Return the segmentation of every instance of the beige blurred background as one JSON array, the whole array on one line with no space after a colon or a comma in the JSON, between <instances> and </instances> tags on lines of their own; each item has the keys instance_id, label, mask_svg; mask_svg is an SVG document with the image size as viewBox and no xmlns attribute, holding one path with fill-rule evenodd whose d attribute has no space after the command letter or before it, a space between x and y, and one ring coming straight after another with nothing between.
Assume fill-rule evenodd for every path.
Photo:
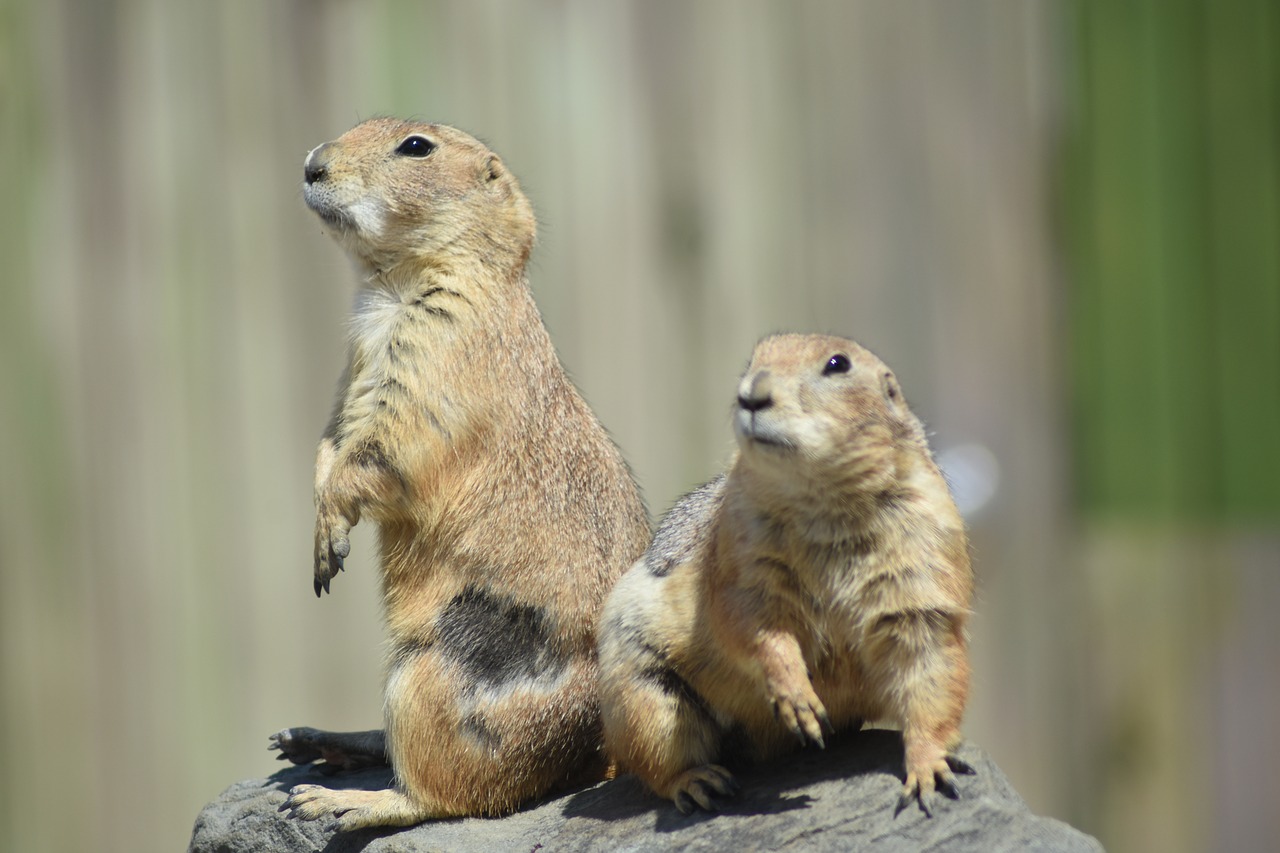
<instances>
[{"instance_id":1,"label":"beige blurred background","mask_svg":"<svg viewBox=\"0 0 1280 853\"><path fill-rule=\"evenodd\" d=\"M964 493L980 584L973 634L975 684L965 732L994 756L1035 811L1072 822L1116 850L1252 850L1275 844L1280 786L1280 521L1280 222L1278 54L1280 15L1264 2L765 2L761 0L476 2L0 0L0 721L0 849L22 851L183 849L198 809L232 781L275 771L265 736L289 724L365 729L380 724L381 637L370 529L358 527L347 572L321 602L311 594L311 464L343 356L342 327L354 286L345 260L300 201L301 163L307 149L378 113L452 122L488 140L521 178L541 217L531 281L564 362L633 465L654 515L721 466L731 445L727 407L754 340L774 330L824 330L856 337L892 364Z\"/></svg>"}]
</instances>

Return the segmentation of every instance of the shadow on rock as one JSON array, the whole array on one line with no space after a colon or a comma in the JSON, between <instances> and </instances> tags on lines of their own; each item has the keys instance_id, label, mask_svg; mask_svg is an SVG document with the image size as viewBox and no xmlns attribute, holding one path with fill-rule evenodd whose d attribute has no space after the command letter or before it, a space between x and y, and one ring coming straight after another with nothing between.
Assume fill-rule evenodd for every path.
<instances>
[{"instance_id":1,"label":"shadow on rock","mask_svg":"<svg viewBox=\"0 0 1280 853\"><path fill-rule=\"evenodd\" d=\"M368 768L348 771L336 769L324 764L312 764L286 767L269 776L267 781L271 787L286 793L295 786L303 784L315 784L334 789L382 790L391 787L393 778L392 770L386 767Z\"/></svg>"},{"instance_id":2,"label":"shadow on rock","mask_svg":"<svg viewBox=\"0 0 1280 853\"><path fill-rule=\"evenodd\" d=\"M717 812L696 811L689 815L682 814L672 803L653 794L634 776L626 775L575 794L567 799L562 812L566 818L580 817L603 821L629 820L647 813L655 813L655 831L667 832L688 828L723 815L773 815L810 808L815 799L808 794L788 795L787 791L819 782L882 773L899 783L904 778L901 735L880 729L833 736L826 750L810 747L765 763L754 765L725 761L743 787L738 797L719 799ZM893 800L886 800L886 809L893 808Z\"/></svg>"}]
</instances>

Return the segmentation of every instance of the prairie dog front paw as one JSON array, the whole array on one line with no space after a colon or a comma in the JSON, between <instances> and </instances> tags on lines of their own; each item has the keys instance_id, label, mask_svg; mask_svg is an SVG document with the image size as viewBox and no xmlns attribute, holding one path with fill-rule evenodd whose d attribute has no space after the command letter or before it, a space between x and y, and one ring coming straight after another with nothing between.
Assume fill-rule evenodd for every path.
<instances>
[{"instance_id":1,"label":"prairie dog front paw","mask_svg":"<svg viewBox=\"0 0 1280 853\"><path fill-rule=\"evenodd\" d=\"M317 508L314 555L314 587L317 597L329 590L330 581L339 570L344 570L344 560L350 553L349 532L355 521L336 509L333 504L326 501L319 501Z\"/></svg>"},{"instance_id":2,"label":"prairie dog front paw","mask_svg":"<svg viewBox=\"0 0 1280 853\"><path fill-rule=\"evenodd\" d=\"M938 800L936 792L941 792L951 799L958 799L958 794L954 774L975 774L975 769L962 759L945 751L939 746L929 743L909 743L906 747L906 780L900 796L896 812L900 812L913 801L917 801L924 814L931 817L937 808Z\"/></svg>"},{"instance_id":3,"label":"prairie dog front paw","mask_svg":"<svg viewBox=\"0 0 1280 853\"><path fill-rule=\"evenodd\" d=\"M765 677L765 689L776 718L804 744L811 742L825 749L824 731L831 732L832 726L824 705L813 689L798 643L793 636L783 633L768 635L760 645L760 661Z\"/></svg>"}]
</instances>

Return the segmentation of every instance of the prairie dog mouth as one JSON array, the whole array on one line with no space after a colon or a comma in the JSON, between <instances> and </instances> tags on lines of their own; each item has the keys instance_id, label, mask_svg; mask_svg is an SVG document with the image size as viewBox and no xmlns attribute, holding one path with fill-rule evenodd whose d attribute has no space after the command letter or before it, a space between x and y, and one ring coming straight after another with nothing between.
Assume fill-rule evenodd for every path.
<instances>
[{"instance_id":1,"label":"prairie dog mouth","mask_svg":"<svg viewBox=\"0 0 1280 853\"><path fill-rule=\"evenodd\" d=\"M329 187L309 184L304 186L304 199L309 208L328 225L345 233L353 233L368 238L375 238L382 233L386 222L385 206L379 199L366 196L353 201L341 198L342 194Z\"/></svg>"},{"instance_id":2,"label":"prairie dog mouth","mask_svg":"<svg viewBox=\"0 0 1280 853\"><path fill-rule=\"evenodd\" d=\"M305 200L309 208L327 224L336 228L346 230L354 227L354 221L348 212L342 208L331 205L327 199L322 198L320 193L314 192L308 186L304 192Z\"/></svg>"},{"instance_id":3,"label":"prairie dog mouth","mask_svg":"<svg viewBox=\"0 0 1280 853\"><path fill-rule=\"evenodd\" d=\"M740 443L758 445L785 450L793 450L796 446L794 440L786 433L770 422L771 418L740 408L736 414L734 424Z\"/></svg>"}]
</instances>

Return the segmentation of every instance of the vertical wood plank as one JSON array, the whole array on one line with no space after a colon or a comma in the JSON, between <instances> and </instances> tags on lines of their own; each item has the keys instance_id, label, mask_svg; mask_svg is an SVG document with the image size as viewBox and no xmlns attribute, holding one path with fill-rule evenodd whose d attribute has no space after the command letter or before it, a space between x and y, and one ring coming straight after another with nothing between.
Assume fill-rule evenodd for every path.
<instances>
[{"instance_id":1,"label":"vertical wood plank","mask_svg":"<svg viewBox=\"0 0 1280 853\"><path fill-rule=\"evenodd\" d=\"M1280 432L1280 239L1280 182L1277 92L1280 88L1273 42L1275 9L1263 0L1210 5L1207 12L1208 131L1211 150L1209 203L1210 207L1211 285L1214 290L1214 327L1219 341L1214 403L1220 413L1222 440L1219 445L1224 511L1248 517L1275 513L1280 504L1280 443L1274 439Z\"/></svg>"}]
</instances>

